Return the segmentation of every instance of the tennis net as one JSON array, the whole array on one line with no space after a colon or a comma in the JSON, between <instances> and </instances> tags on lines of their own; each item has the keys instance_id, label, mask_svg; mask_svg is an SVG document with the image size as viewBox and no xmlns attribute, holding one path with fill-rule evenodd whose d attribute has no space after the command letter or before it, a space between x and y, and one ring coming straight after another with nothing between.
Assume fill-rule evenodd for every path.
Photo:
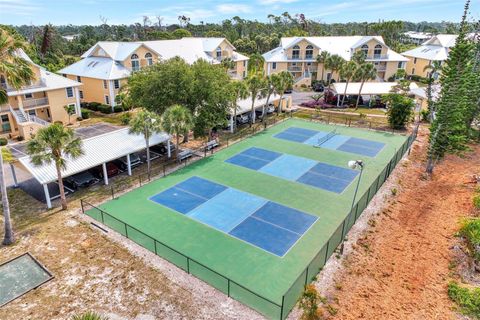
<instances>
[{"instance_id":1,"label":"tennis net","mask_svg":"<svg viewBox=\"0 0 480 320\"><path fill-rule=\"evenodd\" d=\"M323 137L318 139L318 143L317 143L316 147L319 147L326 142L332 138L337 134L336 131L336 129L333 130Z\"/></svg>"}]
</instances>

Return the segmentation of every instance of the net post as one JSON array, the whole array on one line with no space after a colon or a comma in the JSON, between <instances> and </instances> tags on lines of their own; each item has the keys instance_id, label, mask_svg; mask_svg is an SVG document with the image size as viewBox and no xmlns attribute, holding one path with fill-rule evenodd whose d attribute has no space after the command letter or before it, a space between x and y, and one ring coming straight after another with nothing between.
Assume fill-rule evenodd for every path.
<instances>
[{"instance_id":1,"label":"net post","mask_svg":"<svg viewBox=\"0 0 480 320\"><path fill-rule=\"evenodd\" d=\"M190 259L187 255L187 273L191 274L190 273L189 266L190 263L189 262Z\"/></svg>"}]
</instances>

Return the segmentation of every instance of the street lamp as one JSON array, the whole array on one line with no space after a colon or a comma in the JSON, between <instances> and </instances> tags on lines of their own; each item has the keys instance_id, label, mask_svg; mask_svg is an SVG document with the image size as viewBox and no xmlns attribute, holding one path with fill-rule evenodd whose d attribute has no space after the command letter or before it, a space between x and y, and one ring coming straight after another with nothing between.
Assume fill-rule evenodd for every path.
<instances>
[{"instance_id":1,"label":"street lamp","mask_svg":"<svg viewBox=\"0 0 480 320\"><path fill-rule=\"evenodd\" d=\"M354 206L355 201L359 186L361 178L363 172L364 164L363 160L352 160L348 162L348 167L355 170L356 169L360 168L360 174L357 183L353 199L351 209L352 210Z\"/></svg>"}]
</instances>

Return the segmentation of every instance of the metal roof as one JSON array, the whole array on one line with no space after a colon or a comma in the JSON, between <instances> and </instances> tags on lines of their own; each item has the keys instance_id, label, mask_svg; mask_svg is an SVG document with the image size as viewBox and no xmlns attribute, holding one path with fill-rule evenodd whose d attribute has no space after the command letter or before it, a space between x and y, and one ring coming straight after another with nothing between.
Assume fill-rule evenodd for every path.
<instances>
[{"instance_id":1,"label":"metal roof","mask_svg":"<svg viewBox=\"0 0 480 320\"><path fill-rule=\"evenodd\" d=\"M362 88L361 95L379 95L391 93L392 88L398 84L395 82L365 82ZM360 89L361 83L359 82L352 82L348 84L346 94L349 95L358 95ZM346 83L341 82L337 82L332 84L334 91L338 94L344 94Z\"/></svg>"},{"instance_id":2,"label":"metal roof","mask_svg":"<svg viewBox=\"0 0 480 320\"><path fill-rule=\"evenodd\" d=\"M251 111L252 100L251 95L249 98L240 100L237 103L237 110L236 114L239 115ZM255 110L256 109L261 107L266 104L266 97L256 98L254 105ZM269 104L270 104L280 99L280 95L274 94L272 94L269 100ZM231 111L231 115L235 112ZM285 99L288 96L284 96Z\"/></svg>"},{"instance_id":3,"label":"metal roof","mask_svg":"<svg viewBox=\"0 0 480 320\"><path fill-rule=\"evenodd\" d=\"M62 171L62 176L65 177L78 173L132 153L145 149L145 141L143 135L129 134L129 127L118 130L83 140L83 145L84 155L75 159L67 158L66 165L66 169ZM29 155L18 159L35 178L41 184L53 182L57 180L57 175L54 163L48 165L36 166L32 164ZM150 139L150 145L155 145L169 140L170 136L166 133L154 134Z\"/></svg>"}]
</instances>

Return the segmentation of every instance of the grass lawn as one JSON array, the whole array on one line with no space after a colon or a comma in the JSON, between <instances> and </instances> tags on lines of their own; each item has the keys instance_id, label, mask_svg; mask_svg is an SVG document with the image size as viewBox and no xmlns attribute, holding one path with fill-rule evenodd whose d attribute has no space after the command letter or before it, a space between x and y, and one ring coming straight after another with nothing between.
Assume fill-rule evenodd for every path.
<instances>
[{"instance_id":1,"label":"grass lawn","mask_svg":"<svg viewBox=\"0 0 480 320\"><path fill-rule=\"evenodd\" d=\"M258 310L270 318L280 318L280 310L272 304L254 296L235 284L226 282L222 275L268 299L278 305L282 305L282 297L302 274L314 258L325 259L325 253L331 254L334 248L327 248L327 252L318 255L332 236L338 237L338 230L349 211L356 183L352 183L340 194L331 192L226 163L225 160L253 146L310 159L345 168L348 161L360 156L335 150L313 147L305 144L277 139L274 135L290 127L298 127L329 132L336 128L338 134L386 143L384 147L376 157L363 157L366 163L358 195L363 195L405 141L406 136L314 123L297 119L291 119L220 151L187 167L132 191L114 200L103 204L99 207L114 217L106 219L105 223L120 233L126 234L118 220L123 221L164 244L210 268L217 274L195 263L182 261L182 256L156 243L155 249L162 256L210 284L234 298ZM193 176L196 176L264 198L318 217L317 221L290 250L284 257L278 257L209 227L147 199ZM286 298L287 311L293 306L303 286L304 277L301 285L294 288L295 293ZM130 230L128 236L148 249L153 250L147 239ZM99 220L98 211L92 210L87 213ZM310 279L315 275L316 271L305 276Z\"/></svg>"},{"instance_id":2,"label":"grass lawn","mask_svg":"<svg viewBox=\"0 0 480 320\"><path fill-rule=\"evenodd\" d=\"M356 111L354 108L337 108L327 109L338 112L352 113L370 115L381 115L386 116L386 112L384 109L370 108L363 107L359 107Z\"/></svg>"}]
</instances>

